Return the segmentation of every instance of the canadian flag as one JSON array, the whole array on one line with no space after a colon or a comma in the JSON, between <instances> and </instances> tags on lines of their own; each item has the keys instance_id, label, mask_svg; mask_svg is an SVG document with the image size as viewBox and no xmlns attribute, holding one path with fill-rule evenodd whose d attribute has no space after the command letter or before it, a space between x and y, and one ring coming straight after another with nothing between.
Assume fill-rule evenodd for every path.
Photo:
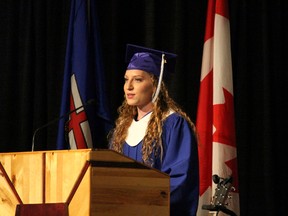
<instances>
[{"instance_id":1,"label":"canadian flag","mask_svg":"<svg viewBox=\"0 0 288 216\"><path fill-rule=\"evenodd\" d=\"M202 209L202 205L206 205L213 204L213 198L217 184L213 182L212 175L218 175L222 180L231 177L233 186L229 193L230 197L224 202L224 207L234 212L235 214L240 215L237 163L237 155L234 118L233 85L230 34L230 29L228 0L208 0L207 18L202 61L201 78L196 125L199 135L199 157L200 179L200 194L199 205L197 215L208 215L209 211ZM218 213L223 214L220 210Z\"/></svg>"}]
</instances>

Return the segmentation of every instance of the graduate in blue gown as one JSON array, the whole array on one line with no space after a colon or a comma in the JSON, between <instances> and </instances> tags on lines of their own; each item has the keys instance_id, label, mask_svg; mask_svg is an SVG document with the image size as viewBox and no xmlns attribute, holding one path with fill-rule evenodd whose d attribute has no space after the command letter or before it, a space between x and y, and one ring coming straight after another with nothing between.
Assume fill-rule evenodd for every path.
<instances>
[{"instance_id":1,"label":"graduate in blue gown","mask_svg":"<svg viewBox=\"0 0 288 216\"><path fill-rule=\"evenodd\" d=\"M125 81L124 88L125 98L122 104L118 109L119 116L115 123L117 124L111 133L111 137L109 142L110 148L142 163L166 173L170 176L170 215L192 216L196 215L198 206L199 190L199 178L198 159L197 138L195 126L187 115L175 102L169 95L164 83L163 78L173 72L175 67L176 55L174 54L134 45L128 43L126 53L126 61L129 62L124 77Z\"/></svg>"}]
</instances>

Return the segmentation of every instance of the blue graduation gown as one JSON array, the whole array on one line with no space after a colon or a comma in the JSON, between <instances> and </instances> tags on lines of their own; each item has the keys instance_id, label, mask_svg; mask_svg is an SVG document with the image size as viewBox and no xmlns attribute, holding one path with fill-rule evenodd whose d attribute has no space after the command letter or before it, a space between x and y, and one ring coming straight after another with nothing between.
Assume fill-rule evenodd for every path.
<instances>
[{"instance_id":1,"label":"blue graduation gown","mask_svg":"<svg viewBox=\"0 0 288 216\"><path fill-rule=\"evenodd\" d=\"M162 139L163 145L163 157L161 162L160 158L156 159L153 167L169 175L170 177L170 215L192 216L196 215L198 206L199 190L199 171L197 142L194 135L191 130L187 121L183 117L176 113L173 113L164 120ZM142 155L141 151L142 147L142 140L135 146L131 146L125 143L123 147L123 154L142 163Z\"/></svg>"}]
</instances>

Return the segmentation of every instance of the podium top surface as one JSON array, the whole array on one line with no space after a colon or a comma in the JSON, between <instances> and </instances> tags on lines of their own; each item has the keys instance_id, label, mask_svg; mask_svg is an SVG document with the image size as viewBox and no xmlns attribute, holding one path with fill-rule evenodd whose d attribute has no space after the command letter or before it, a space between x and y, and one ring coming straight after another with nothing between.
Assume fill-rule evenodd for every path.
<instances>
[{"instance_id":1,"label":"podium top surface","mask_svg":"<svg viewBox=\"0 0 288 216\"><path fill-rule=\"evenodd\" d=\"M119 153L109 149L75 149L71 150L56 150L38 151L12 152L4 153L0 153L0 163L2 158L13 157L13 158L20 157L33 157L42 155L55 156L65 155L66 156L73 155L73 157L77 157L78 154L83 156L91 163L92 167L120 168L128 168L143 169L152 170L157 173L158 173L164 177L169 177L169 175L158 170L147 166L144 164L139 162Z\"/></svg>"}]
</instances>

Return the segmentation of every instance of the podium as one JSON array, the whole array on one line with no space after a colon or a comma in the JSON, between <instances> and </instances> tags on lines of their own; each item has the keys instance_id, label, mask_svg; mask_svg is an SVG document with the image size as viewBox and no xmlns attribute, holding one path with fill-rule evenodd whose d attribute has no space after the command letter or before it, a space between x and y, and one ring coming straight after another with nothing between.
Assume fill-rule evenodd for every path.
<instances>
[{"instance_id":1,"label":"podium","mask_svg":"<svg viewBox=\"0 0 288 216\"><path fill-rule=\"evenodd\" d=\"M170 180L169 176L155 169L151 168L111 150L100 150L82 149L80 150L66 150L27 152L4 153L0 153L0 209L1 215L9 216L38 215L68 216L119 215L169 215L170 191Z\"/></svg>"}]
</instances>

